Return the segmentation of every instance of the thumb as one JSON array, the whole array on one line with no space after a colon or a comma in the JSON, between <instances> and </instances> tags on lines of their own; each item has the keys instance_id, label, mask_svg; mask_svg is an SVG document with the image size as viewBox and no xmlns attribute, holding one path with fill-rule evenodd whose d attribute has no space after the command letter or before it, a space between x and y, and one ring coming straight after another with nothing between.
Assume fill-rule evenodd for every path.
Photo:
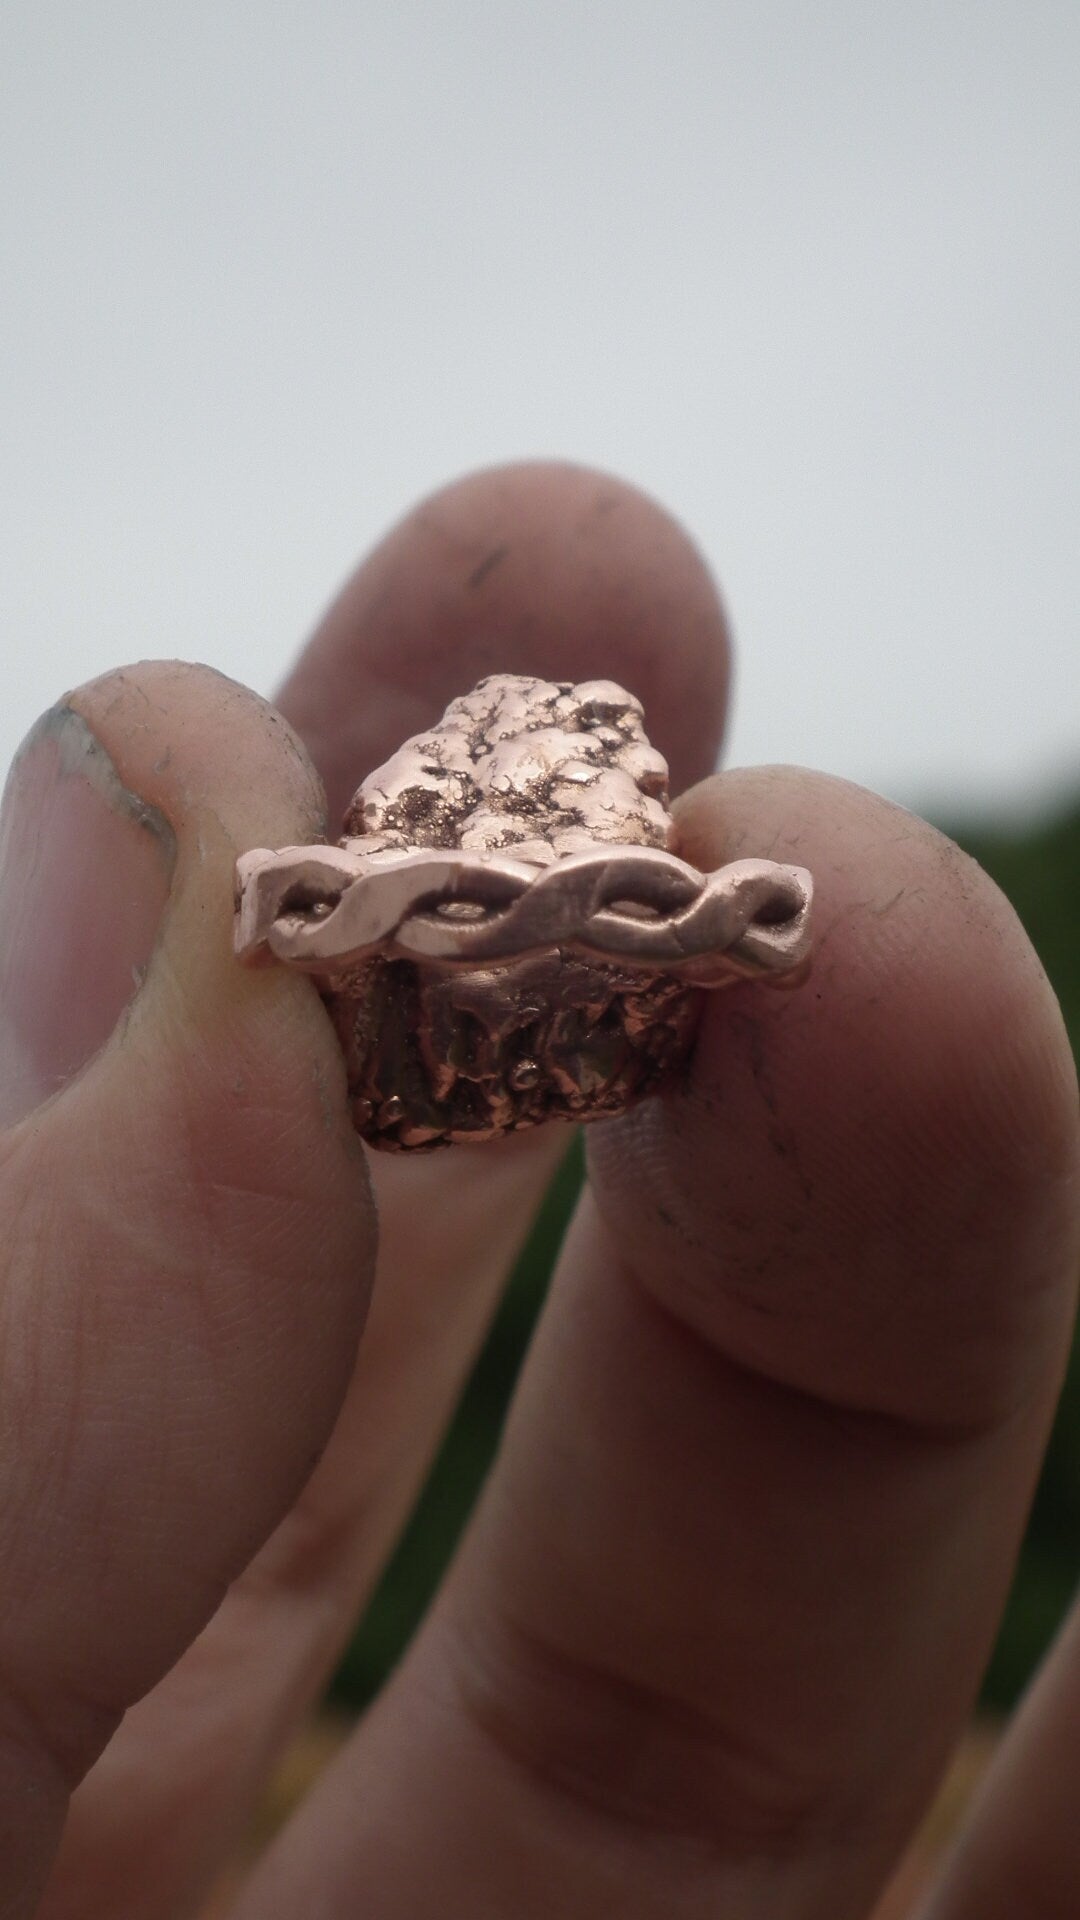
<instances>
[{"instance_id":1,"label":"thumb","mask_svg":"<svg viewBox=\"0 0 1080 1920\"><path fill-rule=\"evenodd\" d=\"M110 1736L124 1709L172 1665L295 1497L327 1439L351 1371L374 1263L374 1215L363 1152L348 1123L343 1068L331 1028L310 982L238 966L231 945L233 861L246 846L310 840L322 829L322 788L286 722L252 694L206 669L158 662L111 674L70 696L34 730L9 779L0 838L0 1052L7 1115L19 1115L0 1142L0 1916L31 1912L62 1825L68 1794Z\"/></svg>"}]
</instances>

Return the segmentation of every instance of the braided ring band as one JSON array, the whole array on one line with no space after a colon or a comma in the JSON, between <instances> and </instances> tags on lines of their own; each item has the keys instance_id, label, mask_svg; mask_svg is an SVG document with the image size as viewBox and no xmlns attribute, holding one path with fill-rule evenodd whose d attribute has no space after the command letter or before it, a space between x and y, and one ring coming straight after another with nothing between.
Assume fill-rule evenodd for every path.
<instances>
[{"instance_id":1,"label":"braided ring band","mask_svg":"<svg viewBox=\"0 0 1080 1920\"><path fill-rule=\"evenodd\" d=\"M749 978L790 986L804 977L809 951L810 876L800 868L746 858L704 875L671 852L665 764L644 737L639 704L612 683L553 684L495 675L450 707L440 727L411 741L363 783L346 818L346 836L339 845L250 850L238 862L235 944L245 963L281 963L316 977L343 1043L355 1124L373 1145L398 1149L485 1138L555 1117L586 1119L617 1112L655 1088L688 1051L702 990Z\"/></svg>"},{"instance_id":2,"label":"braided ring band","mask_svg":"<svg viewBox=\"0 0 1080 1920\"><path fill-rule=\"evenodd\" d=\"M242 907L236 947L242 958L252 958L264 944L274 958L308 972L328 974L384 953L387 957L439 963L455 970L497 966L559 946L600 961L663 970L700 985L719 984L735 976L791 972L808 952L809 877L804 870L759 860L742 860L706 876L660 849L614 847L573 855L539 871L497 854L467 856L444 850L419 850L380 862L343 849L254 850L239 862ZM469 919L443 911L446 906L475 909Z\"/></svg>"}]
</instances>

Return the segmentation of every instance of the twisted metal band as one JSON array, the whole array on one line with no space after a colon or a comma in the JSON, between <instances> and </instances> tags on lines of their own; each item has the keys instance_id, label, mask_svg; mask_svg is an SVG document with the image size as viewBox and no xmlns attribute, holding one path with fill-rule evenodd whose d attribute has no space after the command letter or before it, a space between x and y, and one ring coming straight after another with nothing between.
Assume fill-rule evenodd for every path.
<instances>
[{"instance_id":1,"label":"twisted metal band","mask_svg":"<svg viewBox=\"0 0 1080 1920\"><path fill-rule=\"evenodd\" d=\"M499 968L558 948L598 962L655 975L661 972L704 987L741 977L798 977L809 943L810 876L803 869L758 859L739 860L707 875L657 847L602 845L537 868L503 854L429 848L367 856L346 846L252 850L238 862L237 953L248 960L262 952L301 970L334 978L379 955L459 971Z\"/></svg>"}]
</instances>

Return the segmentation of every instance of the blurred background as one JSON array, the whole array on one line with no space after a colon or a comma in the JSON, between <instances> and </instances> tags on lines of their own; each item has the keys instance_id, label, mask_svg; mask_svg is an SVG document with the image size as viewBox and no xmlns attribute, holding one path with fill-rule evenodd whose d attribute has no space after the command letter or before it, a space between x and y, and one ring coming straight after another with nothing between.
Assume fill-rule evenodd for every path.
<instances>
[{"instance_id":1,"label":"blurred background","mask_svg":"<svg viewBox=\"0 0 1080 1920\"><path fill-rule=\"evenodd\" d=\"M7 0L0 18L0 474L3 478L1 761L64 688L118 662L149 654L201 658L267 692L355 558L420 494L471 466L529 455L565 456L616 470L660 497L692 531L722 580L740 648L731 760L816 763L926 812L974 850L1015 900L1078 1032L1080 1024L1080 355L1080 10L1073 0L909 0L903 8L850 0L575 0L342 3ZM409 1634L483 1475L581 1168L572 1152L517 1275L422 1504L336 1684L342 1702L366 1701ZM996 1707L1014 1699L1073 1589L1080 1541L1080 1375L1070 1381L986 1697Z\"/></svg>"}]
</instances>

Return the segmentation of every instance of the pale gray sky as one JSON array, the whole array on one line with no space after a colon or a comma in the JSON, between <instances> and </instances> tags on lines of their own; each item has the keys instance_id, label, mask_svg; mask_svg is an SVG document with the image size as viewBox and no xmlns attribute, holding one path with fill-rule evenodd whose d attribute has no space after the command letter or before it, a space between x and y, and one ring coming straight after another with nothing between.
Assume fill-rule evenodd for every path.
<instances>
[{"instance_id":1,"label":"pale gray sky","mask_svg":"<svg viewBox=\"0 0 1080 1920\"><path fill-rule=\"evenodd\" d=\"M693 531L721 577L742 651L731 758L813 762L930 808L1027 805L1080 777L1080 5L1071 0L518 0L95 0L6 0L0 20L0 462L2 505L0 762L58 692L110 664L152 653L205 659L268 692L318 611L363 548L421 492L471 466L522 455L561 454L622 472L664 500Z\"/></svg>"}]
</instances>

